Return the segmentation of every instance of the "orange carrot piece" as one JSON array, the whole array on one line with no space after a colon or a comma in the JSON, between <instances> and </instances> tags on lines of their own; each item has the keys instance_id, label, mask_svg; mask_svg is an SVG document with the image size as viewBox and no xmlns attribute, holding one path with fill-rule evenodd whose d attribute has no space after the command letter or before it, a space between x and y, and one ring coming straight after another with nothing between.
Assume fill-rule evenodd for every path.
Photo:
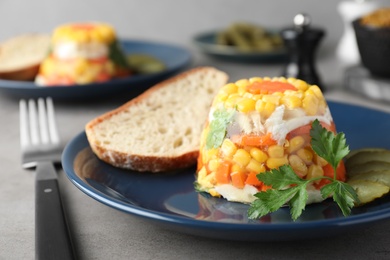
<instances>
[{"instance_id":1,"label":"orange carrot piece","mask_svg":"<svg viewBox=\"0 0 390 260\"><path fill-rule=\"evenodd\" d=\"M245 135L237 137L232 137L232 141L236 143L241 146L249 146L262 147L274 145L276 144L276 142L272 137L271 133L269 133L265 135Z\"/></svg>"},{"instance_id":2,"label":"orange carrot piece","mask_svg":"<svg viewBox=\"0 0 390 260\"><path fill-rule=\"evenodd\" d=\"M272 81L264 81L260 82L254 82L251 84L247 86L247 91L253 94L270 94L276 92L282 92L282 93L287 90L297 90L296 87L289 83L284 82Z\"/></svg>"},{"instance_id":3,"label":"orange carrot piece","mask_svg":"<svg viewBox=\"0 0 390 260\"><path fill-rule=\"evenodd\" d=\"M231 163L227 161L223 161L218 167L216 173L216 179L217 183L222 184L229 184L230 182L230 175Z\"/></svg>"},{"instance_id":4,"label":"orange carrot piece","mask_svg":"<svg viewBox=\"0 0 390 260\"><path fill-rule=\"evenodd\" d=\"M231 175L232 185L238 188L242 189L245 185L245 181L247 177L245 173L246 172L233 172Z\"/></svg>"},{"instance_id":5,"label":"orange carrot piece","mask_svg":"<svg viewBox=\"0 0 390 260\"><path fill-rule=\"evenodd\" d=\"M259 187L263 185L263 183L259 180L257 178L257 174L259 173L251 172L248 175L246 180L245 183L249 185L256 186L254 187Z\"/></svg>"},{"instance_id":6,"label":"orange carrot piece","mask_svg":"<svg viewBox=\"0 0 390 260\"><path fill-rule=\"evenodd\" d=\"M343 161L341 161L338 166L336 170L336 176L337 180L341 181L345 181L346 179L346 173L345 166ZM334 177L334 172L333 167L329 164L325 164L327 165L323 166L324 176L326 176L332 178ZM321 179L319 183L314 186L318 189L319 189L326 185L330 183L330 180L325 179Z\"/></svg>"}]
</instances>

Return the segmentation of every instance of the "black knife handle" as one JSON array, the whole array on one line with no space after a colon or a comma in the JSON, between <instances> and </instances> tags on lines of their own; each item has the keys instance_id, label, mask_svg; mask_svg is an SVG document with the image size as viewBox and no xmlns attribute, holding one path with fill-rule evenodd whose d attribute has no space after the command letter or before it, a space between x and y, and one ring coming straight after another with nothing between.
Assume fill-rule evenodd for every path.
<instances>
[{"instance_id":1,"label":"black knife handle","mask_svg":"<svg viewBox=\"0 0 390 260\"><path fill-rule=\"evenodd\" d=\"M36 259L40 260L53 259L74 259L74 255L71 240L62 205L56 173L55 169L52 163L48 162L41 162L37 164L36 175L36 194L35 203L36 207L35 218L36 225L35 226Z\"/></svg>"}]
</instances>

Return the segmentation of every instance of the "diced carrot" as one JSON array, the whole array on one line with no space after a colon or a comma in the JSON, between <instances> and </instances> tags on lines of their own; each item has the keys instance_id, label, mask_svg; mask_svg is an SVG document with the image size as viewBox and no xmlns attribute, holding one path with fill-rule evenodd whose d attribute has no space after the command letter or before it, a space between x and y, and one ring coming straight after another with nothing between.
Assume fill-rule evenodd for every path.
<instances>
[{"instance_id":1,"label":"diced carrot","mask_svg":"<svg viewBox=\"0 0 390 260\"><path fill-rule=\"evenodd\" d=\"M264 184L257 178L257 174L258 174L260 173L250 172L247 177L246 181L245 182L246 184L258 187L262 186Z\"/></svg>"},{"instance_id":2,"label":"diced carrot","mask_svg":"<svg viewBox=\"0 0 390 260\"><path fill-rule=\"evenodd\" d=\"M231 163L228 161L225 161L221 162L217 169L216 174L216 179L217 183L222 184L229 184L230 182L230 175Z\"/></svg>"},{"instance_id":3,"label":"diced carrot","mask_svg":"<svg viewBox=\"0 0 390 260\"><path fill-rule=\"evenodd\" d=\"M264 191L263 192L268 190L272 188L272 186L268 186L263 184L260 189L260 191Z\"/></svg>"},{"instance_id":4,"label":"diced carrot","mask_svg":"<svg viewBox=\"0 0 390 260\"><path fill-rule=\"evenodd\" d=\"M233 142L241 146L249 146L262 147L274 145L276 144L276 140L273 139L271 133L269 133L265 135L251 135L233 136L231 139Z\"/></svg>"},{"instance_id":5,"label":"diced carrot","mask_svg":"<svg viewBox=\"0 0 390 260\"><path fill-rule=\"evenodd\" d=\"M297 90L296 87L289 83L284 82L272 81L264 81L260 82L254 82L251 84L247 86L247 91L253 94L270 94L276 92L282 92L282 93L287 90Z\"/></svg>"},{"instance_id":6,"label":"diced carrot","mask_svg":"<svg viewBox=\"0 0 390 260\"><path fill-rule=\"evenodd\" d=\"M337 180L341 181L345 181L346 179L346 173L345 166L343 161L341 161L338 166L336 170L336 176ZM323 166L324 176L326 176L332 178L334 177L334 172L333 167L329 164L325 164L327 165ZM317 184L315 184L315 187L318 189L322 188L324 186L329 183L330 183L330 180L324 179L323 179Z\"/></svg>"},{"instance_id":7,"label":"diced carrot","mask_svg":"<svg viewBox=\"0 0 390 260\"><path fill-rule=\"evenodd\" d=\"M231 178L233 186L234 186L241 189L245 186L245 181L247 177L245 172L235 172L231 173Z\"/></svg>"}]
</instances>

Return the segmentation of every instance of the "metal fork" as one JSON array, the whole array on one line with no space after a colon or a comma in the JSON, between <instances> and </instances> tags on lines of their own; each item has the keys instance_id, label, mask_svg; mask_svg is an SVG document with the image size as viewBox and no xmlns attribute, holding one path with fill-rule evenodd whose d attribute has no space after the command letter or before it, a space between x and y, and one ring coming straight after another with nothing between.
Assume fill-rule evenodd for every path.
<instances>
[{"instance_id":1,"label":"metal fork","mask_svg":"<svg viewBox=\"0 0 390 260\"><path fill-rule=\"evenodd\" d=\"M43 98L39 98L37 103L34 99L27 100L20 100L20 136L22 156L22 168L36 168L35 197L35 233L36 259L73 259L74 255L70 235L62 205L58 183L56 170L53 164L61 161L62 146L59 137L56 125L53 102L51 98L46 98L46 103Z\"/></svg>"}]
</instances>

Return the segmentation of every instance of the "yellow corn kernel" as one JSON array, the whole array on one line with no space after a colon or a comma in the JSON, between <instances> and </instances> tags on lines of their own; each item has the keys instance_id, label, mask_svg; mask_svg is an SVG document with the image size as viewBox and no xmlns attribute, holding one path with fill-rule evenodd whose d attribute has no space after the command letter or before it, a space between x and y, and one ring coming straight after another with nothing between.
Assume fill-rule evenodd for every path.
<instances>
[{"instance_id":1,"label":"yellow corn kernel","mask_svg":"<svg viewBox=\"0 0 390 260\"><path fill-rule=\"evenodd\" d=\"M260 112L261 116L264 118L268 118L274 111L276 107L276 105L272 103L266 102L265 102L262 100L258 100L256 103L255 107L256 111Z\"/></svg>"},{"instance_id":2,"label":"yellow corn kernel","mask_svg":"<svg viewBox=\"0 0 390 260\"><path fill-rule=\"evenodd\" d=\"M296 96L290 95L291 96L286 96L282 98L281 103L285 105L287 107L285 108L292 109L302 107L302 102L301 98L300 98Z\"/></svg>"},{"instance_id":3,"label":"yellow corn kernel","mask_svg":"<svg viewBox=\"0 0 390 260\"><path fill-rule=\"evenodd\" d=\"M250 154L252 157L253 158L260 163L264 163L268 158L268 155L263 151L258 148L254 148L256 147L250 149Z\"/></svg>"},{"instance_id":4,"label":"yellow corn kernel","mask_svg":"<svg viewBox=\"0 0 390 260\"><path fill-rule=\"evenodd\" d=\"M266 169L264 165L265 164L260 163L256 160L252 158L246 167L247 170L253 172L258 173L266 171Z\"/></svg>"},{"instance_id":5,"label":"yellow corn kernel","mask_svg":"<svg viewBox=\"0 0 390 260\"><path fill-rule=\"evenodd\" d=\"M307 165L304 162L299 156L294 154L289 156L289 163L298 176L303 177L307 175L308 171Z\"/></svg>"},{"instance_id":6,"label":"yellow corn kernel","mask_svg":"<svg viewBox=\"0 0 390 260\"><path fill-rule=\"evenodd\" d=\"M251 111L255 110L256 101L250 98L241 98L237 103L237 110L240 112L246 113Z\"/></svg>"},{"instance_id":7,"label":"yellow corn kernel","mask_svg":"<svg viewBox=\"0 0 390 260\"><path fill-rule=\"evenodd\" d=\"M226 99L227 99L229 95L223 92L220 92L216 97L213 102L213 106L214 106L219 103L226 101Z\"/></svg>"},{"instance_id":8,"label":"yellow corn kernel","mask_svg":"<svg viewBox=\"0 0 390 260\"><path fill-rule=\"evenodd\" d=\"M298 90L305 91L309 88L309 85L304 81L297 79L296 78L293 84Z\"/></svg>"},{"instance_id":9,"label":"yellow corn kernel","mask_svg":"<svg viewBox=\"0 0 390 260\"><path fill-rule=\"evenodd\" d=\"M287 151L289 154L293 153L299 149L302 148L305 142L305 139L301 136L296 136L289 140L289 145L287 149Z\"/></svg>"},{"instance_id":10,"label":"yellow corn kernel","mask_svg":"<svg viewBox=\"0 0 390 260\"><path fill-rule=\"evenodd\" d=\"M232 94L237 93L237 89L238 89L237 85L233 83L228 83L230 84L225 84L227 85L223 86L221 91L229 95Z\"/></svg>"},{"instance_id":11,"label":"yellow corn kernel","mask_svg":"<svg viewBox=\"0 0 390 260\"><path fill-rule=\"evenodd\" d=\"M232 158L235 153L236 153L237 149L236 145L229 139L224 139L224 140L221 146L221 151L222 155L226 158Z\"/></svg>"},{"instance_id":12,"label":"yellow corn kernel","mask_svg":"<svg viewBox=\"0 0 390 260\"><path fill-rule=\"evenodd\" d=\"M311 179L323 176L324 174L322 167L321 167L317 165L314 164L309 167L308 172L306 178L307 179Z\"/></svg>"},{"instance_id":13,"label":"yellow corn kernel","mask_svg":"<svg viewBox=\"0 0 390 260\"><path fill-rule=\"evenodd\" d=\"M211 196L216 197L220 197L221 195L214 189L209 189L208 192Z\"/></svg>"},{"instance_id":14,"label":"yellow corn kernel","mask_svg":"<svg viewBox=\"0 0 390 260\"><path fill-rule=\"evenodd\" d=\"M284 155L284 150L283 146L275 145L273 145L268 148L268 153L269 157L274 158L282 158Z\"/></svg>"},{"instance_id":15,"label":"yellow corn kernel","mask_svg":"<svg viewBox=\"0 0 390 260\"><path fill-rule=\"evenodd\" d=\"M316 154L314 156L314 160L312 161L316 162L314 163L321 167L325 166L325 165L329 163L323 158Z\"/></svg>"},{"instance_id":16,"label":"yellow corn kernel","mask_svg":"<svg viewBox=\"0 0 390 260\"><path fill-rule=\"evenodd\" d=\"M249 79L250 84L251 83L256 82L261 82L264 80L260 77L253 77Z\"/></svg>"},{"instance_id":17,"label":"yellow corn kernel","mask_svg":"<svg viewBox=\"0 0 390 260\"><path fill-rule=\"evenodd\" d=\"M320 88L316 85L312 85L310 88L314 95L319 99L323 99L324 97L322 92Z\"/></svg>"},{"instance_id":18,"label":"yellow corn kernel","mask_svg":"<svg viewBox=\"0 0 390 260\"><path fill-rule=\"evenodd\" d=\"M235 82L235 84L236 84L238 88L246 88L250 83L251 82L247 79L241 79Z\"/></svg>"},{"instance_id":19,"label":"yellow corn kernel","mask_svg":"<svg viewBox=\"0 0 390 260\"><path fill-rule=\"evenodd\" d=\"M219 165L220 164L218 159L211 159L208 163L208 168L210 171L214 171L214 173L217 169Z\"/></svg>"},{"instance_id":20,"label":"yellow corn kernel","mask_svg":"<svg viewBox=\"0 0 390 260\"><path fill-rule=\"evenodd\" d=\"M237 164L233 164L231 168L231 172L233 173L234 172L245 172L245 168Z\"/></svg>"},{"instance_id":21,"label":"yellow corn kernel","mask_svg":"<svg viewBox=\"0 0 390 260\"><path fill-rule=\"evenodd\" d=\"M224 102L226 108L234 108L236 105L239 99L240 100L242 97L238 94L232 94L226 99L225 104Z\"/></svg>"},{"instance_id":22,"label":"yellow corn kernel","mask_svg":"<svg viewBox=\"0 0 390 260\"><path fill-rule=\"evenodd\" d=\"M214 148L210 148L212 149L205 150L202 155L202 158L203 162L207 162L212 159L217 157L218 153L218 149Z\"/></svg>"},{"instance_id":23,"label":"yellow corn kernel","mask_svg":"<svg viewBox=\"0 0 390 260\"><path fill-rule=\"evenodd\" d=\"M304 148L302 148L297 151L297 155L307 164L310 164L313 160L313 154L311 150Z\"/></svg>"},{"instance_id":24,"label":"yellow corn kernel","mask_svg":"<svg viewBox=\"0 0 390 260\"><path fill-rule=\"evenodd\" d=\"M251 159L251 157L249 153L246 150L242 149L238 149L234 155L233 157L233 161L237 163L239 166L243 167L247 166Z\"/></svg>"},{"instance_id":25,"label":"yellow corn kernel","mask_svg":"<svg viewBox=\"0 0 390 260\"><path fill-rule=\"evenodd\" d=\"M274 104L278 106L280 103L280 101L281 97L277 95L273 95L269 94L267 95L263 95L262 100L265 102Z\"/></svg>"},{"instance_id":26,"label":"yellow corn kernel","mask_svg":"<svg viewBox=\"0 0 390 260\"><path fill-rule=\"evenodd\" d=\"M308 115L316 115L318 110L319 101L317 97L313 94L306 94L302 101L302 106Z\"/></svg>"},{"instance_id":27,"label":"yellow corn kernel","mask_svg":"<svg viewBox=\"0 0 390 260\"><path fill-rule=\"evenodd\" d=\"M285 156L281 158L271 158L267 159L266 165L269 169L273 169L278 168L283 165L288 164L288 160L287 156Z\"/></svg>"}]
</instances>

